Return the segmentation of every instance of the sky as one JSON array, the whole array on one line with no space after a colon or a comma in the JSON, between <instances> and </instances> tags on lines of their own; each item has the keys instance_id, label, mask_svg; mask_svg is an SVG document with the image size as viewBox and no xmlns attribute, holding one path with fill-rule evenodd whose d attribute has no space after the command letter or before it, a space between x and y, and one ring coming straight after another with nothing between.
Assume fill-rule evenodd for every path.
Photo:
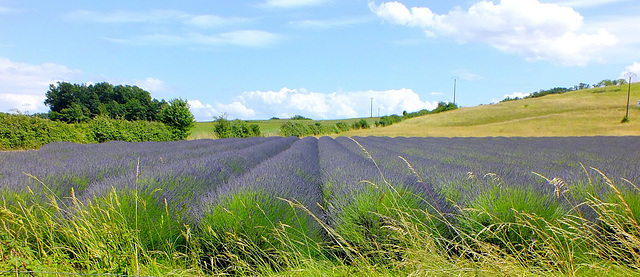
<instances>
[{"instance_id":1,"label":"sky","mask_svg":"<svg viewBox=\"0 0 640 277\"><path fill-rule=\"evenodd\" d=\"M375 0L316 0L170 1L0 0L0 112L36 113L49 111L43 102L49 85L61 81L80 84L106 83L136 85L148 91L157 99L186 98L197 121L209 121L224 114L229 119L253 119L286 118L297 115L318 119L336 119L395 114L435 108L438 102L453 102L455 81L455 103L464 107L493 103L502 99L557 87L571 87L580 83L594 84L604 79L626 78L629 71L639 75L632 82L640 81L640 0L504 0L500 1L412 0L387 1Z\"/></svg>"}]
</instances>

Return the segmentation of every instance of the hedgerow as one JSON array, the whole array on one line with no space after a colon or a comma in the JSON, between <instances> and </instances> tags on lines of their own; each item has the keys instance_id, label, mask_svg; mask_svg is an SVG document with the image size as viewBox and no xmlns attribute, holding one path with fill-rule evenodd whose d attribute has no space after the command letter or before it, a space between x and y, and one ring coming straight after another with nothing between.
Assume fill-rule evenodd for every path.
<instances>
[{"instance_id":1,"label":"hedgerow","mask_svg":"<svg viewBox=\"0 0 640 277\"><path fill-rule=\"evenodd\" d=\"M164 124L159 122L137 121L115 120L100 116L86 123L72 124L19 114L12 114L0 113L0 150L19 149L34 149L51 142L61 141L79 143L100 143L115 140L131 142L154 141L170 141L179 139L174 134L171 129Z\"/></svg>"}]
</instances>

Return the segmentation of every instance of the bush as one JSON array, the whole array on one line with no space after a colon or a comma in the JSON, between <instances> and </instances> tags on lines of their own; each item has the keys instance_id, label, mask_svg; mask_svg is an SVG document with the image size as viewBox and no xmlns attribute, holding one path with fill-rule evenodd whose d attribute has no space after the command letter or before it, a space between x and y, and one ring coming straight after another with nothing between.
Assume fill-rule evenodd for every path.
<instances>
[{"instance_id":1,"label":"bush","mask_svg":"<svg viewBox=\"0 0 640 277\"><path fill-rule=\"evenodd\" d=\"M152 141L169 141L178 139L169 127L159 122L117 120L110 119L105 116L99 116L87 123L75 124L68 124L61 122L24 115L16 115L0 113L0 149L6 150L13 149L33 149L49 143L61 141L77 143L98 143L115 140L131 142Z\"/></svg>"},{"instance_id":2,"label":"bush","mask_svg":"<svg viewBox=\"0 0 640 277\"><path fill-rule=\"evenodd\" d=\"M338 133L341 132L347 131L351 130L351 128L347 123L343 122L337 122L335 126Z\"/></svg>"},{"instance_id":3,"label":"bush","mask_svg":"<svg viewBox=\"0 0 640 277\"><path fill-rule=\"evenodd\" d=\"M398 122L402 121L402 117L398 116L400 115L395 115L385 116L381 117L379 121L377 123L376 121L376 126L381 126L383 127L391 125Z\"/></svg>"},{"instance_id":4,"label":"bush","mask_svg":"<svg viewBox=\"0 0 640 277\"><path fill-rule=\"evenodd\" d=\"M289 121L287 121L281 125L280 130L281 135L286 137L288 136L292 136L301 137L307 135L306 128L303 124L299 123L293 123Z\"/></svg>"},{"instance_id":5,"label":"bush","mask_svg":"<svg viewBox=\"0 0 640 277\"><path fill-rule=\"evenodd\" d=\"M362 119L358 121L353 123L352 126L353 129L369 129L370 127L369 123L364 119Z\"/></svg>"},{"instance_id":6,"label":"bush","mask_svg":"<svg viewBox=\"0 0 640 277\"><path fill-rule=\"evenodd\" d=\"M86 137L82 129L77 126L24 115L17 115L0 113L0 149L6 150L11 149L30 149L37 148L45 144L56 141L64 141L82 143L89 142Z\"/></svg>"},{"instance_id":7,"label":"bush","mask_svg":"<svg viewBox=\"0 0 640 277\"><path fill-rule=\"evenodd\" d=\"M445 111L457 109L458 107L456 104L452 103L439 102L437 108L430 111L425 109L415 112L408 113L405 111L403 111L403 116L396 115L384 116L380 118L381 119L374 124L377 126L381 126L383 127L391 125L395 123L401 122L403 120L415 117L443 112Z\"/></svg>"},{"instance_id":8,"label":"bush","mask_svg":"<svg viewBox=\"0 0 640 277\"><path fill-rule=\"evenodd\" d=\"M176 135L174 130L159 122L137 121L115 120L110 119L105 116L99 116L88 123L83 125L86 135L90 142L100 143L115 140L131 142L154 141L169 141L183 139Z\"/></svg>"},{"instance_id":9,"label":"bush","mask_svg":"<svg viewBox=\"0 0 640 277\"><path fill-rule=\"evenodd\" d=\"M236 138L257 137L262 135L258 124L250 124L244 121L238 120L230 121L226 119L224 115L222 115L215 120L214 131L218 138Z\"/></svg>"}]
</instances>

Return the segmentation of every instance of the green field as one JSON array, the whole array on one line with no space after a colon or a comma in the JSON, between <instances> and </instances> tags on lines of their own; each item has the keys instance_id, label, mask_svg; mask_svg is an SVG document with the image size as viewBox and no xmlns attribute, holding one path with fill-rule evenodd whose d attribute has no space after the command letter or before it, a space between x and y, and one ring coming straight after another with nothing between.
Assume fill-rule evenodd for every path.
<instances>
[{"instance_id":1,"label":"green field","mask_svg":"<svg viewBox=\"0 0 640 277\"><path fill-rule=\"evenodd\" d=\"M414 118L383 128L374 128L367 130L355 130L340 134L347 136L377 136L460 137L513 136L533 137L550 136L617 136L640 135L640 110L635 106L640 97L640 83L634 83L631 87L631 98L629 112L630 122L621 125L621 121L625 114L628 88L626 85L582 90L567 93L480 106L461 108L457 110Z\"/></svg>"},{"instance_id":2,"label":"green field","mask_svg":"<svg viewBox=\"0 0 640 277\"><path fill-rule=\"evenodd\" d=\"M279 129L282 124L288 121L295 123L310 124L321 123L319 124L330 126L340 122L344 122L350 125L355 122L360 120L363 118L355 118L351 119L329 120L292 120L282 119L260 120L248 120L246 121L252 124L258 124L263 135L264 136L279 136ZM190 139L217 138L213 130L215 121L209 121L207 122L197 122L189 138ZM379 117L373 117L371 118L364 118L370 125L374 125L375 121L379 120Z\"/></svg>"}]
</instances>

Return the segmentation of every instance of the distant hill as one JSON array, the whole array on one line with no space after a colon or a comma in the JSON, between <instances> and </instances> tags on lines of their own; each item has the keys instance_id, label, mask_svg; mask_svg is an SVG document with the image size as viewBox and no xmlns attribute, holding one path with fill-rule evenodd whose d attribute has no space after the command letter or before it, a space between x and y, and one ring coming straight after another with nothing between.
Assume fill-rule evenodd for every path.
<instances>
[{"instance_id":1,"label":"distant hill","mask_svg":"<svg viewBox=\"0 0 640 277\"><path fill-rule=\"evenodd\" d=\"M627 85L578 90L561 94L521 100L510 101L494 104L463 108L438 114L429 115L413 118L387 127L353 131L340 134L347 136L440 136L449 137L465 136L473 137L496 136L615 136L640 135L640 109L636 106L640 96L640 83L634 83L631 87L631 95L629 115L630 122L622 124L621 121L625 114L627 99Z\"/></svg>"}]
</instances>

